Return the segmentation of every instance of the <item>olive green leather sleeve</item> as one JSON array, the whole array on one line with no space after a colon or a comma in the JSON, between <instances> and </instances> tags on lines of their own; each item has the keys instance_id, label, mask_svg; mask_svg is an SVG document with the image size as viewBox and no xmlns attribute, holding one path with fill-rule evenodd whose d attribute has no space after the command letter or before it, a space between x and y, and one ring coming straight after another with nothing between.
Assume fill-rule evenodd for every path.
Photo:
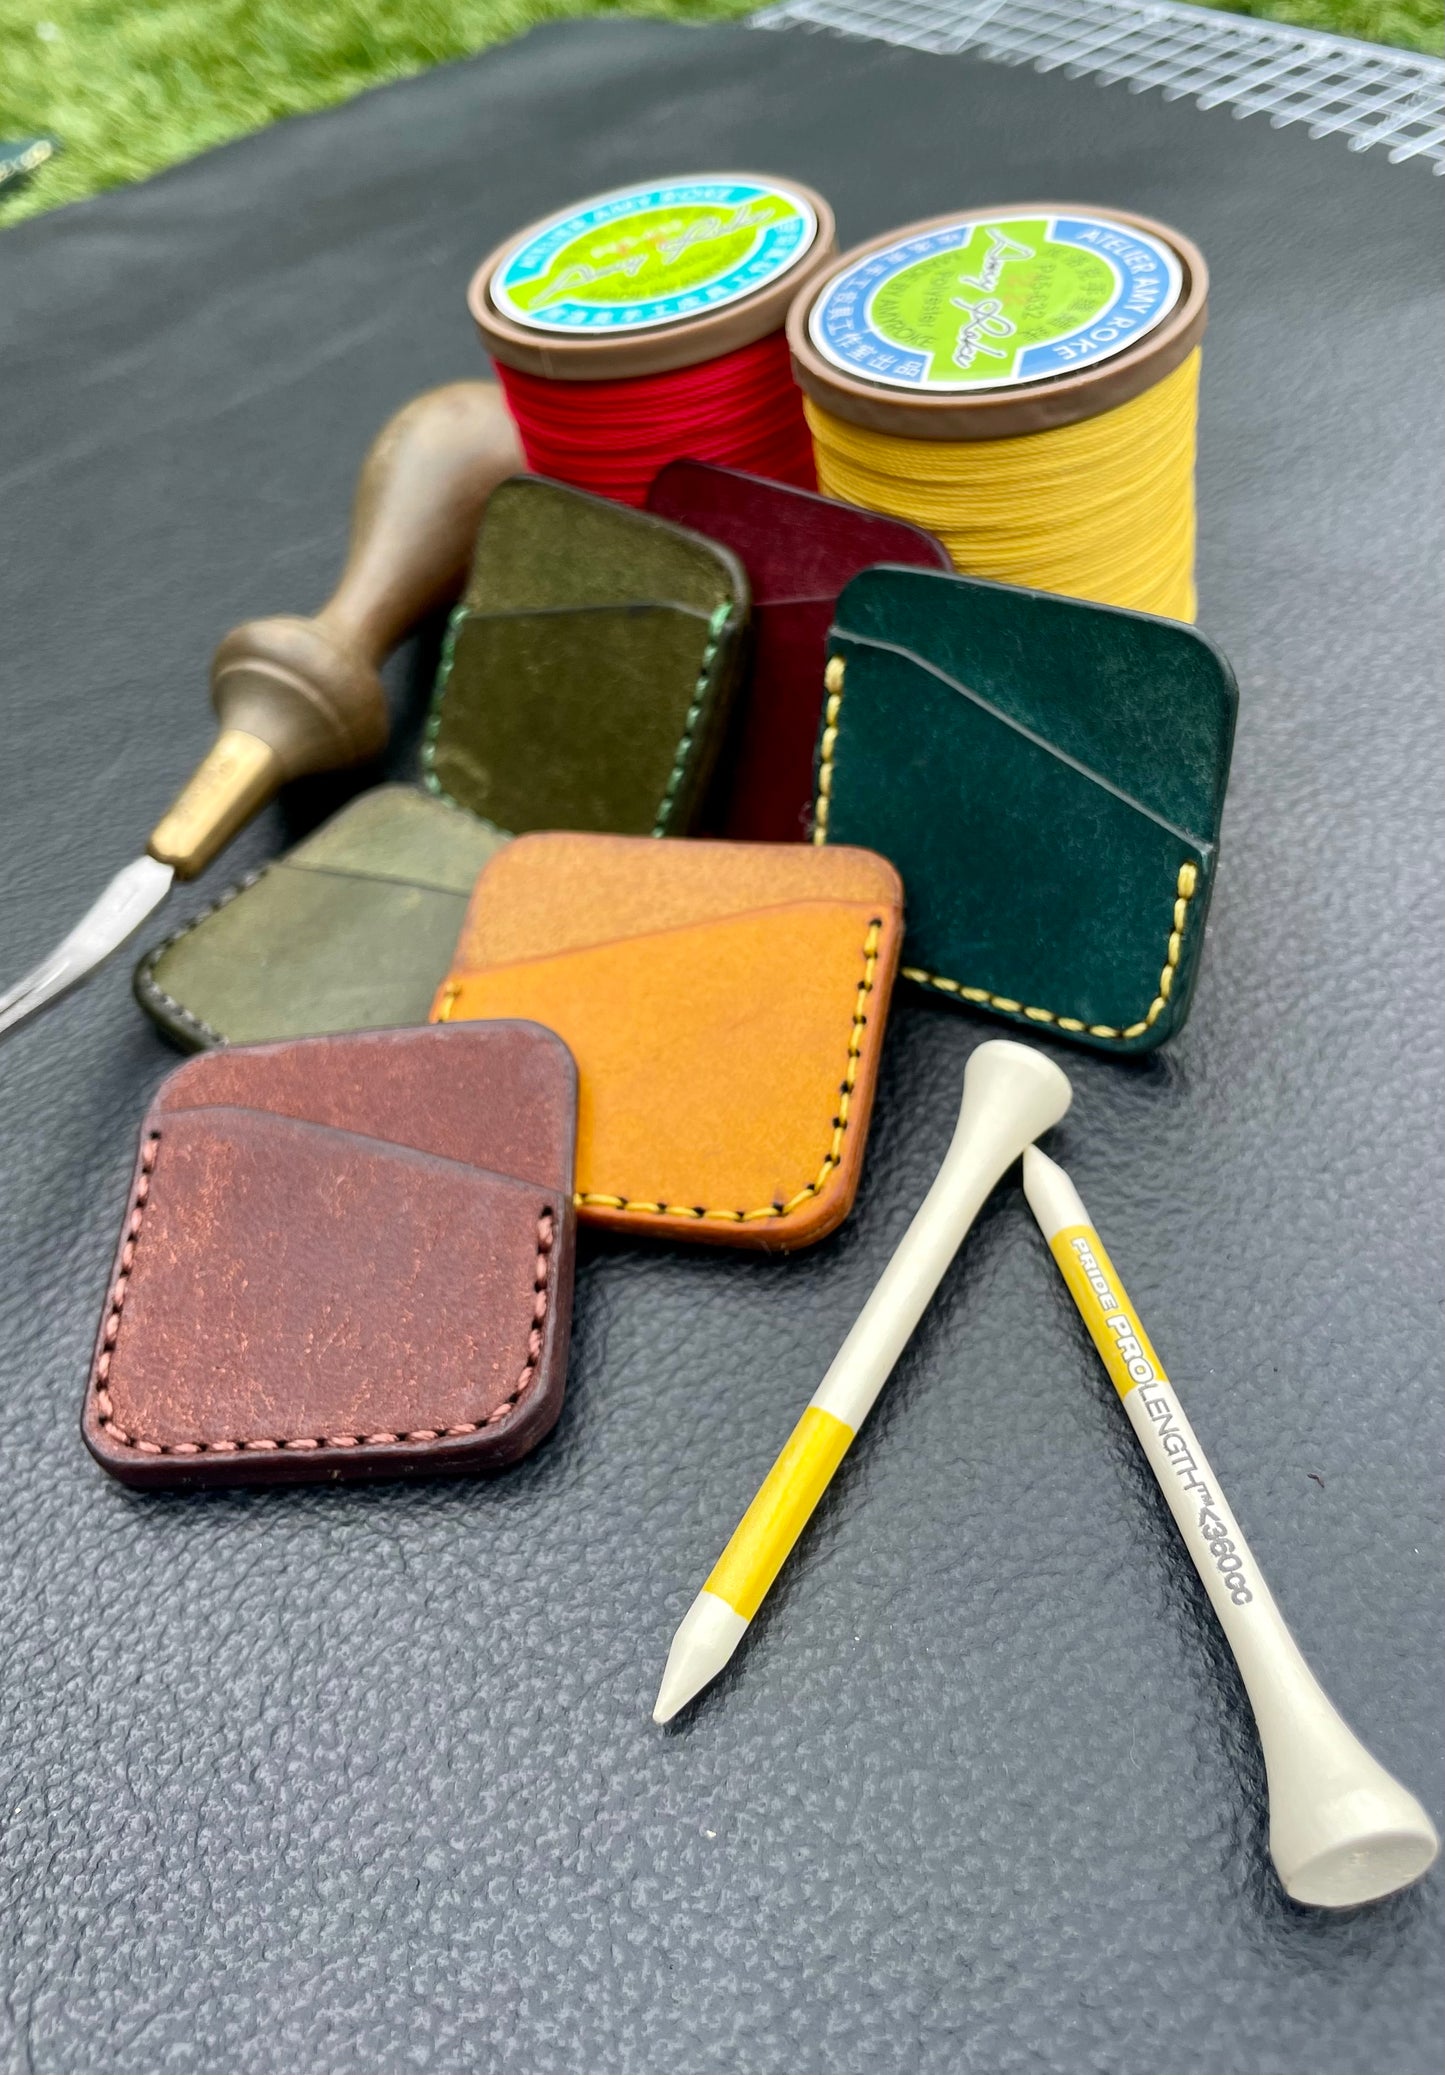
<instances>
[{"instance_id":1,"label":"olive green leather sleeve","mask_svg":"<svg viewBox=\"0 0 1445 2075\"><path fill-rule=\"evenodd\" d=\"M227 893L208 911L144 956L135 972L134 993L149 1015L184 1049L425 1023L433 993L447 969L475 878L506 839L488 824L406 786L386 785L359 796L288 854Z\"/></svg>"},{"instance_id":2,"label":"olive green leather sleeve","mask_svg":"<svg viewBox=\"0 0 1445 2075\"><path fill-rule=\"evenodd\" d=\"M424 774L431 791L514 833L549 828L645 835L681 835L694 826L723 740L738 676L748 612L747 577L729 551L666 521L534 476L502 483L489 504L467 589L450 625L424 744Z\"/></svg>"},{"instance_id":3,"label":"olive green leather sleeve","mask_svg":"<svg viewBox=\"0 0 1445 2075\"><path fill-rule=\"evenodd\" d=\"M873 568L843 591L829 643L828 689L816 765L815 840L872 847L899 867L908 895L902 972L935 993L1106 1052L1144 1052L1176 1033L1186 1018L1199 972L1235 723L1237 692L1228 664L1204 637L1181 623L975 579L915 570Z\"/></svg>"}]
</instances>

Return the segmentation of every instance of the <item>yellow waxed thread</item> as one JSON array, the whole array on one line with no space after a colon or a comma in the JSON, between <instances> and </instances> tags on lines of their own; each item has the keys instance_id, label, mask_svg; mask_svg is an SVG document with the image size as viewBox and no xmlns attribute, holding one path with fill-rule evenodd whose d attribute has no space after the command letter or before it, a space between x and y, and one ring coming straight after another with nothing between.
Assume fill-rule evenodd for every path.
<instances>
[{"instance_id":1,"label":"yellow waxed thread","mask_svg":"<svg viewBox=\"0 0 1445 2075\"><path fill-rule=\"evenodd\" d=\"M844 421L806 397L820 489L825 495L910 521L939 536L960 572L1191 621L1196 611L1194 475L1200 354L1198 349L1151 389L1108 412L1047 431L1004 439L950 442L903 438Z\"/></svg>"}]
</instances>

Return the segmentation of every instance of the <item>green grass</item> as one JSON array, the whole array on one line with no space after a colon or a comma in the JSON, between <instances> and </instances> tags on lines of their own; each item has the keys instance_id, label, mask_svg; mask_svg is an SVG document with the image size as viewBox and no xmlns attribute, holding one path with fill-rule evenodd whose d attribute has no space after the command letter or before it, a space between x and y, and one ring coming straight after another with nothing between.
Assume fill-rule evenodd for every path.
<instances>
[{"instance_id":1,"label":"green grass","mask_svg":"<svg viewBox=\"0 0 1445 2075\"><path fill-rule=\"evenodd\" d=\"M580 14L632 14L699 20L744 15L756 0L0 0L0 139L52 131L66 147L23 191L0 203L0 224L146 175L281 117L332 105L366 88L481 49L542 21ZM1424 50L1440 49L1445 0L1236 0L1240 11Z\"/></svg>"},{"instance_id":2,"label":"green grass","mask_svg":"<svg viewBox=\"0 0 1445 2075\"><path fill-rule=\"evenodd\" d=\"M1445 0L1227 0L1229 11L1396 46L1439 56L1445 46Z\"/></svg>"}]
</instances>

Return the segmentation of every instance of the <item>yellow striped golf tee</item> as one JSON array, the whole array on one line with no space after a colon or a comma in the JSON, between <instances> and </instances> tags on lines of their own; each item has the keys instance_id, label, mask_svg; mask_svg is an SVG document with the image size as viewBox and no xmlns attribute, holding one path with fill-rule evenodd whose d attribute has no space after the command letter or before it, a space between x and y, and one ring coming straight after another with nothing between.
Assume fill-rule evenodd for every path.
<instances>
[{"instance_id":1,"label":"yellow striped golf tee","mask_svg":"<svg viewBox=\"0 0 1445 2075\"><path fill-rule=\"evenodd\" d=\"M666 1722L717 1674L732 1656L822 1496L860 1426L877 1388L849 1421L819 1401L838 1393L838 1379L832 1370L804 1412L674 1635L654 1711L654 1720Z\"/></svg>"},{"instance_id":2,"label":"yellow striped golf tee","mask_svg":"<svg viewBox=\"0 0 1445 2075\"><path fill-rule=\"evenodd\" d=\"M1013 1041L993 1040L980 1045L968 1060L958 1121L942 1166L799 1422L672 1639L653 1718L666 1723L719 1673L733 1654L899 1358L966 1233L995 1183L1032 1140L1064 1115L1072 1095L1066 1075L1046 1056Z\"/></svg>"},{"instance_id":3,"label":"yellow striped golf tee","mask_svg":"<svg viewBox=\"0 0 1445 2075\"><path fill-rule=\"evenodd\" d=\"M852 1441L856 1429L813 1402L806 1409L706 1581L704 1590L724 1601L746 1621L752 1620Z\"/></svg>"}]
</instances>

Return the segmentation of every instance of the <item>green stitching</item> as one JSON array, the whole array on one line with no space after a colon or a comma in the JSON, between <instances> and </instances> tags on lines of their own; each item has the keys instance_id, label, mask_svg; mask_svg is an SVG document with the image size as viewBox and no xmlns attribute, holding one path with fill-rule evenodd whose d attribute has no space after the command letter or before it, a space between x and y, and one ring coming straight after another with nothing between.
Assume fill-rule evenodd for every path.
<instances>
[{"instance_id":1,"label":"green stitching","mask_svg":"<svg viewBox=\"0 0 1445 2075\"><path fill-rule=\"evenodd\" d=\"M704 649L692 701L686 715L674 765L651 832L654 839L665 836L676 795L685 775L687 761L691 750L693 734L702 711L712 668L722 636L733 610L731 602L724 602L715 609L709 621L709 636Z\"/></svg>"},{"instance_id":2,"label":"green stitching","mask_svg":"<svg viewBox=\"0 0 1445 2075\"><path fill-rule=\"evenodd\" d=\"M465 607L457 606L451 614L443 644L436 684L425 727L421 752L423 783L430 792L450 805L469 812L442 785L434 769L435 746L441 725L443 702L453 664L456 635Z\"/></svg>"},{"instance_id":3,"label":"green stitching","mask_svg":"<svg viewBox=\"0 0 1445 2075\"><path fill-rule=\"evenodd\" d=\"M651 831L653 838L665 836L676 796L686 774L694 733L702 712L714 662L734 608L730 601L720 604L710 616L708 638L704 648L692 700L686 714L674 764ZM456 638L466 607L457 607L450 618L442 650L436 687L425 727L421 752L423 783L432 794L455 807L464 806L443 788L434 768L435 748L442 721L444 700L453 663Z\"/></svg>"}]
</instances>

